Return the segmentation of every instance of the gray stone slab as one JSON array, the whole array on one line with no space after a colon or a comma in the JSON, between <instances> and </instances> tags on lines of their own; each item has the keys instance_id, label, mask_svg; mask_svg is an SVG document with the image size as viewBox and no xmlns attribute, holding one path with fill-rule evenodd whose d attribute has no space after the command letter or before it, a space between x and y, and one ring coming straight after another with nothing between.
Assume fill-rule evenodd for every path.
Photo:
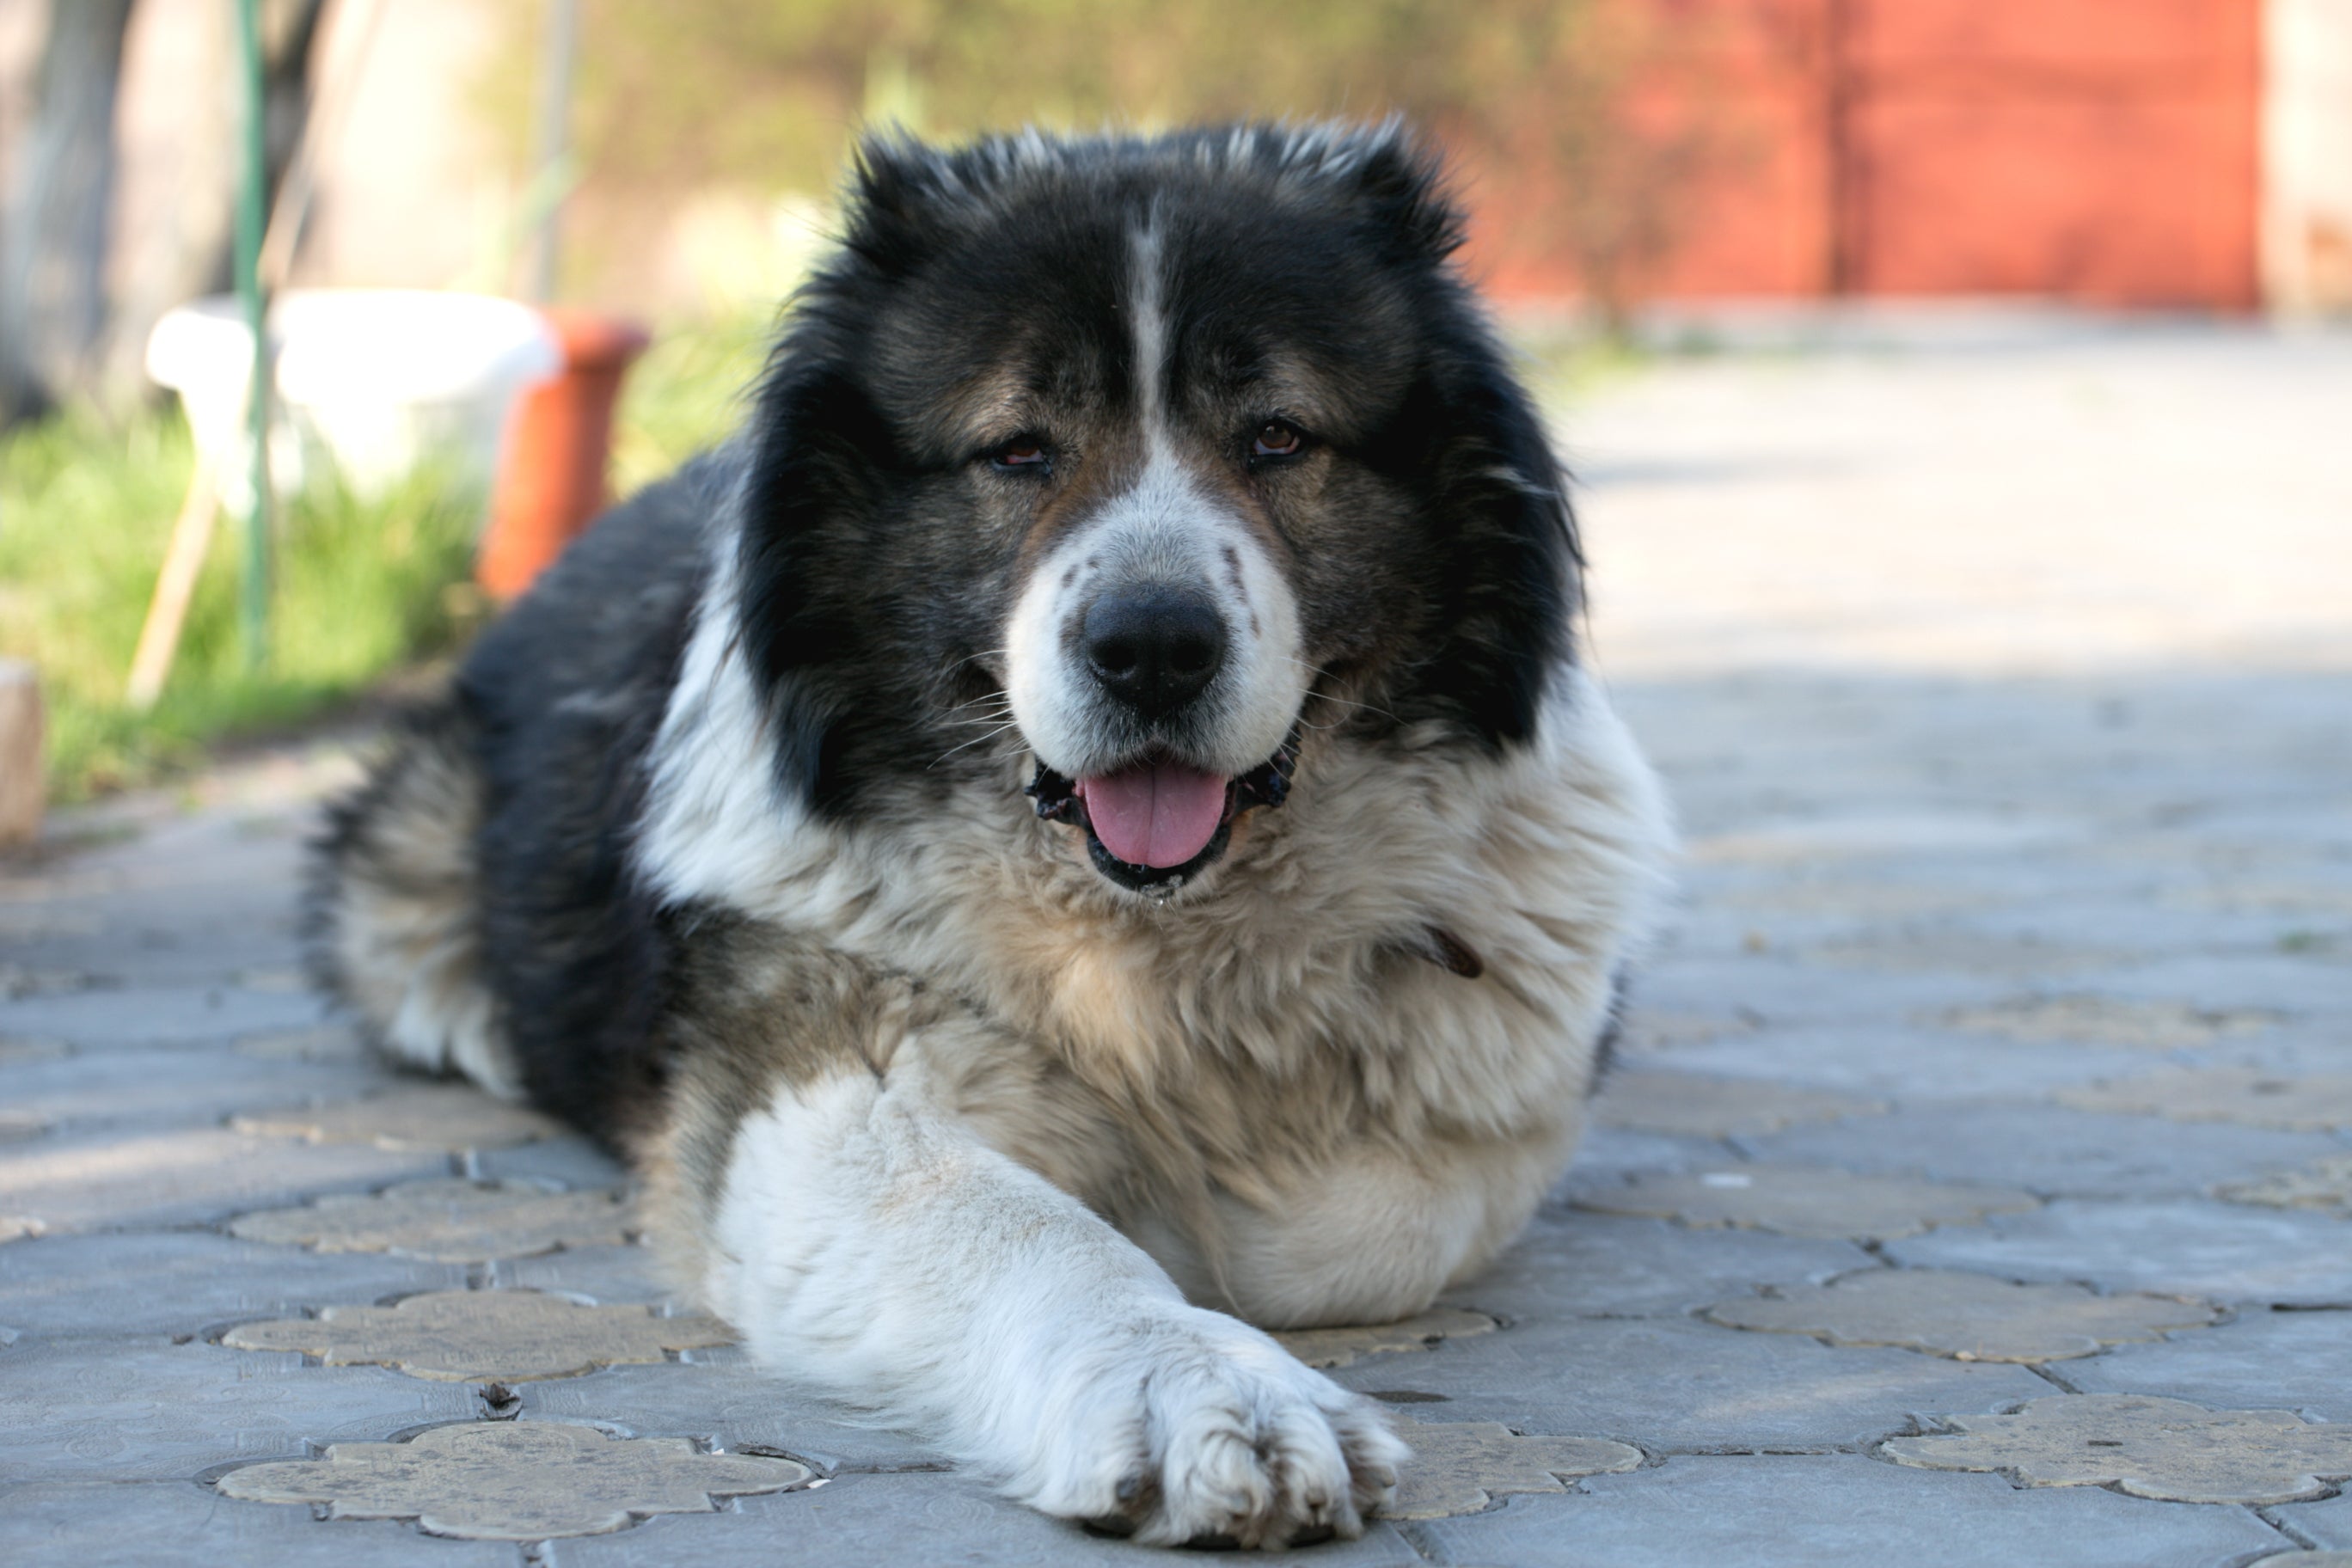
<instances>
[{"instance_id":1,"label":"gray stone slab","mask_svg":"<svg viewBox=\"0 0 2352 1568\"><path fill-rule=\"evenodd\" d=\"M0 1003L0 1036L63 1038L89 1050L217 1042L264 1031L314 1026L327 1021L326 1005L319 997L300 992L248 989L226 984L98 989Z\"/></svg>"},{"instance_id":2,"label":"gray stone slab","mask_svg":"<svg viewBox=\"0 0 2352 1568\"><path fill-rule=\"evenodd\" d=\"M2021 1279L2073 1279L2116 1290L2147 1290L2243 1305L2352 1306L2352 1237L2344 1220L2316 1213L2198 1202L2152 1203L2062 1201L2030 1215L1993 1216L1981 1226L1944 1230L1888 1244L1888 1254L1906 1265L1968 1269Z\"/></svg>"},{"instance_id":3,"label":"gray stone slab","mask_svg":"<svg viewBox=\"0 0 2352 1568\"><path fill-rule=\"evenodd\" d=\"M494 1266L494 1276L502 1286L517 1286L578 1296L600 1302L687 1302L693 1293L667 1278L656 1249L643 1245L584 1247L527 1258L502 1260Z\"/></svg>"},{"instance_id":4,"label":"gray stone slab","mask_svg":"<svg viewBox=\"0 0 2352 1568\"><path fill-rule=\"evenodd\" d=\"M1861 1172L1918 1173L1943 1180L1990 1182L2023 1187L2042 1196L2150 1196L2199 1194L2221 1183L2294 1167L2342 1147L2326 1134L2283 1132L2211 1123L2175 1125L2143 1117L2107 1115L2041 1104L1919 1105L1884 1117L1802 1128L1739 1141L1755 1159L1834 1165Z\"/></svg>"},{"instance_id":5,"label":"gray stone slab","mask_svg":"<svg viewBox=\"0 0 2352 1568\"><path fill-rule=\"evenodd\" d=\"M762 1373L740 1348L690 1351L690 1360L651 1365L614 1366L583 1378L517 1385L523 1410L533 1415L611 1425L640 1436L693 1436L730 1449L772 1450L807 1461L826 1471L931 1468L942 1463L936 1452L919 1440L861 1422L856 1415Z\"/></svg>"},{"instance_id":6,"label":"gray stone slab","mask_svg":"<svg viewBox=\"0 0 2352 1568\"><path fill-rule=\"evenodd\" d=\"M2086 1393L2128 1393L2172 1397L2215 1408L2296 1410L2315 1420L2352 1424L2352 1310L2327 1311L2254 1311L2205 1333L2180 1336L2170 1343L2122 1346L2105 1356L2058 1368L2067 1382Z\"/></svg>"},{"instance_id":7,"label":"gray stone slab","mask_svg":"<svg viewBox=\"0 0 2352 1568\"><path fill-rule=\"evenodd\" d=\"M1679 1458L1637 1472L1590 1478L1578 1484L1584 1496L1515 1498L1494 1513L1402 1526L1439 1564L1510 1564L1514 1568L1880 1568L1912 1562L1955 1568L2208 1568L2287 1544L2247 1509L2167 1506L2084 1488L2023 1492L1998 1476L1909 1472L1855 1455Z\"/></svg>"},{"instance_id":8,"label":"gray stone slab","mask_svg":"<svg viewBox=\"0 0 2352 1568\"><path fill-rule=\"evenodd\" d=\"M552 1180L571 1188L610 1187L626 1179L626 1168L576 1134L565 1134L515 1147L478 1150L474 1156L478 1173L484 1177Z\"/></svg>"},{"instance_id":9,"label":"gray stone slab","mask_svg":"<svg viewBox=\"0 0 2352 1568\"><path fill-rule=\"evenodd\" d=\"M239 1134L222 1128L196 1128L47 1138L32 1144L0 1145L0 1212L36 1215L51 1233L215 1222L251 1209L279 1205L323 1192L377 1188L397 1181L449 1173L448 1156L433 1152L385 1151L367 1144L311 1145L295 1141Z\"/></svg>"},{"instance_id":10,"label":"gray stone slab","mask_svg":"<svg viewBox=\"0 0 2352 1568\"><path fill-rule=\"evenodd\" d=\"M2287 1527L2322 1549L2352 1550L2352 1492L2347 1492L2334 1499L2316 1502L2283 1506L2273 1512Z\"/></svg>"},{"instance_id":11,"label":"gray stone slab","mask_svg":"<svg viewBox=\"0 0 2352 1568\"><path fill-rule=\"evenodd\" d=\"M604 1568L673 1563L709 1568L875 1568L875 1564L958 1564L961 1568L1029 1568L1034 1564L1139 1567L1167 1560L1167 1554L1096 1535L999 1499L965 1478L944 1475L850 1475L808 1491L740 1500L726 1516L663 1516L615 1535L564 1542L559 1554L564 1568ZM1389 1525L1376 1521L1359 1542L1328 1543L1296 1552L1250 1552L1249 1563L1317 1568L1404 1568L1423 1562Z\"/></svg>"},{"instance_id":12,"label":"gray stone slab","mask_svg":"<svg viewBox=\"0 0 2352 1568\"><path fill-rule=\"evenodd\" d=\"M414 1426L473 1418L478 1413L469 1388L410 1379L379 1367L330 1368L307 1365L299 1355L237 1352L207 1343L26 1340L0 1353L0 1474L17 1480L173 1480L228 1462L309 1457L306 1445L340 1440L377 1440Z\"/></svg>"},{"instance_id":13,"label":"gray stone slab","mask_svg":"<svg viewBox=\"0 0 2352 1568\"><path fill-rule=\"evenodd\" d=\"M183 1047L79 1052L62 1058L0 1068L0 1099L40 1116L55 1129L67 1133L107 1128L185 1127L217 1123L233 1111L296 1106L314 1098L352 1096L382 1079L372 1068L350 1064L293 1060L267 1061L223 1049Z\"/></svg>"},{"instance_id":14,"label":"gray stone slab","mask_svg":"<svg viewBox=\"0 0 2352 1568\"><path fill-rule=\"evenodd\" d=\"M1658 1219L1549 1210L1538 1216L1522 1237L1484 1273L1448 1296L1461 1304L1533 1324L1581 1316L1664 1316L1690 1311L1743 1288L1812 1281L1871 1264L1867 1252L1849 1242L1792 1238L1753 1230L1695 1230Z\"/></svg>"},{"instance_id":15,"label":"gray stone slab","mask_svg":"<svg viewBox=\"0 0 2352 1568\"><path fill-rule=\"evenodd\" d=\"M1680 1171L1721 1163L1733 1156L1731 1147L1720 1139L1672 1135L1619 1127L1587 1125L1580 1141L1572 1167L1580 1176L1601 1172Z\"/></svg>"},{"instance_id":16,"label":"gray stone slab","mask_svg":"<svg viewBox=\"0 0 2352 1568\"><path fill-rule=\"evenodd\" d=\"M2021 1367L1943 1361L1896 1350L1827 1347L1809 1338L1748 1333L1681 1318L1528 1323L1415 1356L1360 1363L1330 1374L1361 1392L1442 1397L1413 1405L1413 1415L1427 1420L1495 1420L1517 1429L1605 1437L1654 1450L1822 1449L1862 1444L1903 1429L1916 1413L1944 1410L1990 1411L2050 1392L2050 1385Z\"/></svg>"},{"instance_id":17,"label":"gray stone slab","mask_svg":"<svg viewBox=\"0 0 2352 1568\"><path fill-rule=\"evenodd\" d=\"M522 1568L524 1552L519 1545L427 1538L401 1522L353 1521L320 1521L307 1510L233 1501L190 1482L121 1484L81 1482L0 1486L0 1559L21 1568L242 1568L256 1564L287 1568Z\"/></svg>"},{"instance_id":18,"label":"gray stone slab","mask_svg":"<svg viewBox=\"0 0 2352 1568\"><path fill-rule=\"evenodd\" d=\"M1843 1021L1772 1026L1743 1037L1662 1050L1646 1058L1662 1067L1688 1072L1791 1079L1901 1104L2006 1097L2023 1099L2147 1067L2148 1053L2123 1047L2027 1046L1895 1023L1918 1010L1910 1003L1852 999L1851 1018L1885 1018L1886 1023ZM1813 990L1845 991L1843 976L1832 984L1812 981Z\"/></svg>"},{"instance_id":19,"label":"gray stone slab","mask_svg":"<svg viewBox=\"0 0 2352 1568\"><path fill-rule=\"evenodd\" d=\"M396 1295L465 1288L468 1279L465 1266L365 1254L329 1255L194 1231L48 1236L0 1248L0 1321L45 1336L195 1334L233 1322Z\"/></svg>"}]
</instances>

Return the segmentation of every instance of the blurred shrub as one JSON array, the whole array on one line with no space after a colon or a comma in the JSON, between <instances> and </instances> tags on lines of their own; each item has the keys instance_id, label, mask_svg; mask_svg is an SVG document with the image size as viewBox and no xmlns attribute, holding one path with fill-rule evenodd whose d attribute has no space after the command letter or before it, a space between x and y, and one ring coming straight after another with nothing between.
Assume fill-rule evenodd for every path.
<instances>
[{"instance_id":1,"label":"blurred shrub","mask_svg":"<svg viewBox=\"0 0 2352 1568\"><path fill-rule=\"evenodd\" d=\"M0 654L31 658L39 667L49 712L48 763L52 796L64 801L151 779L194 759L207 741L295 721L364 688L392 668L448 646L468 605L459 585L468 574L479 506L457 500L428 474L366 502L330 486L294 500L280 511L270 661L257 675L246 672L236 612L241 528L224 516L190 608L176 665L158 706L142 715L123 706L122 690L165 544L193 468L193 447L179 415L144 416L126 431L71 415L21 428L0 440Z\"/></svg>"},{"instance_id":2,"label":"blurred shrub","mask_svg":"<svg viewBox=\"0 0 2352 1568\"><path fill-rule=\"evenodd\" d=\"M1505 230L1486 237L1494 252L1564 258L1608 312L1620 315L1675 243L1689 186L1727 148L1711 95L1691 79L1708 68L1707 26L1676 0L1303 0L1275 8L1224 0L603 0L589 11L574 108L575 135L586 174L579 210L613 265L642 259L649 212L714 186L772 194L828 191L856 125L891 121L949 139L1029 123L1077 130L1247 117L1411 114L1449 146L1466 177L1510 193L1481 210ZM499 0L507 30L482 91L519 168L527 134L542 0Z\"/></svg>"}]
</instances>

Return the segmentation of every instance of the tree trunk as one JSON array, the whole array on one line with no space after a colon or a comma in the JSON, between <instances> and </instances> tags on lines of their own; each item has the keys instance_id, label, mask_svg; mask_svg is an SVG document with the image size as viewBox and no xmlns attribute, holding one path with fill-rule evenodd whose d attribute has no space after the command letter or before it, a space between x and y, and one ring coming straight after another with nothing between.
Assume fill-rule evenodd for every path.
<instances>
[{"instance_id":1,"label":"tree trunk","mask_svg":"<svg viewBox=\"0 0 2352 1568\"><path fill-rule=\"evenodd\" d=\"M97 374L110 318L105 284L117 162L114 126L123 43L133 0L52 0L48 27L34 89L35 105L0 234L0 426L67 400Z\"/></svg>"}]
</instances>

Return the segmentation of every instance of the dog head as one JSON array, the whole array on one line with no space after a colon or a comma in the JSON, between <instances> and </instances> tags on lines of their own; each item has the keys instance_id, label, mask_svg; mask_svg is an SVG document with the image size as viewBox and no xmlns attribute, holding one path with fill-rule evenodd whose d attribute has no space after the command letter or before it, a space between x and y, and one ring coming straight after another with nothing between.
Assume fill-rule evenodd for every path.
<instances>
[{"instance_id":1,"label":"dog head","mask_svg":"<svg viewBox=\"0 0 2352 1568\"><path fill-rule=\"evenodd\" d=\"M738 579L741 635L773 717L782 783L820 812L847 816L954 789L1029 787L1040 814L1067 824L1111 883L1158 897L1195 882L1224 855L1238 815L1281 805L1303 732L1501 750L1530 737L1547 682L1568 655L1578 566L1570 512L1540 424L1450 259L1460 232L1431 158L1394 125L1368 130L1250 126L1150 138L1065 141L1028 134L940 153L903 141L870 141L861 152L841 249L804 290L758 399Z\"/></svg>"}]
</instances>

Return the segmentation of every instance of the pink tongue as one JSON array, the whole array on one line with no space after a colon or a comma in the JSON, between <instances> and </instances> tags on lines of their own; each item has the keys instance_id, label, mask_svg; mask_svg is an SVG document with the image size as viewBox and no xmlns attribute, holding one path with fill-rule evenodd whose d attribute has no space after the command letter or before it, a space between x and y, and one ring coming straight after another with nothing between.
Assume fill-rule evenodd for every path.
<instances>
[{"instance_id":1,"label":"pink tongue","mask_svg":"<svg viewBox=\"0 0 2352 1568\"><path fill-rule=\"evenodd\" d=\"M1126 863L1159 868L1182 865L1199 855L1215 834L1223 815L1228 780L1171 762L1144 763L1112 774L1082 778L1076 785L1095 834L1114 857Z\"/></svg>"}]
</instances>

